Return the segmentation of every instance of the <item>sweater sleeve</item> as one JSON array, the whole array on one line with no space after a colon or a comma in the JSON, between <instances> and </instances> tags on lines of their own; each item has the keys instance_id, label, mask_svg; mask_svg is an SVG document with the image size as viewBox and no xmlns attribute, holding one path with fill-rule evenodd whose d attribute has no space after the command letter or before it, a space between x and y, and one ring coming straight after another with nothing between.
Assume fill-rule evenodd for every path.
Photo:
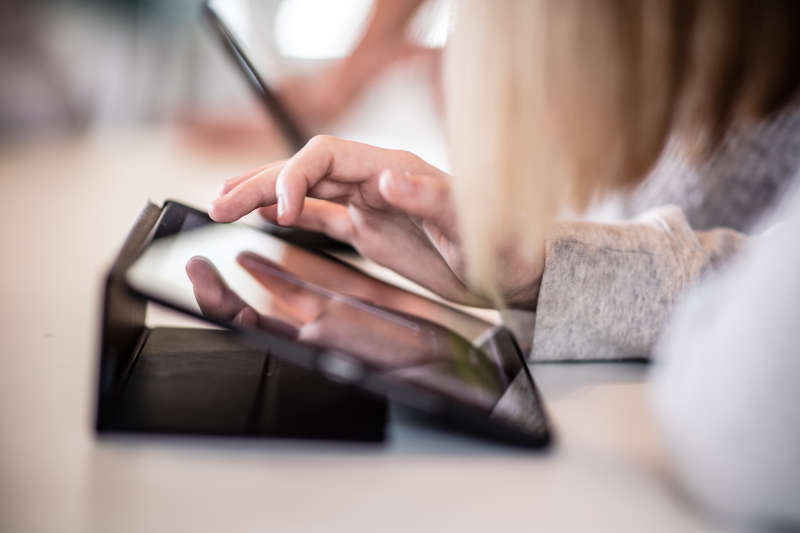
<instances>
[{"instance_id":1,"label":"sweater sleeve","mask_svg":"<svg viewBox=\"0 0 800 533\"><path fill-rule=\"evenodd\" d=\"M531 360L600 360L648 357L665 324L677 296L707 271L718 269L741 247L745 239L741 233L723 228L699 232L693 231L679 208L668 206L651 210L631 222L611 224L571 221L558 222L546 237L545 266L539 293L531 353Z\"/></svg>"}]
</instances>

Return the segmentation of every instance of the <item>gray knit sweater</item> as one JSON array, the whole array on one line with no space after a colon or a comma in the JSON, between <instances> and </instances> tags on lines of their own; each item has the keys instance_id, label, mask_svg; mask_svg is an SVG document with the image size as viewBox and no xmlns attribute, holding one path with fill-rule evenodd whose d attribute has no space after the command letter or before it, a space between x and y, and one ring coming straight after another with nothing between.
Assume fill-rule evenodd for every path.
<instances>
[{"instance_id":1,"label":"gray knit sweater","mask_svg":"<svg viewBox=\"0 0 800 533\"><path fill-rule=\"evenodd\" d=\"M523 331L533 329L531 360L580 360L637 358L648 357L666 322L677 296L705 273L719 269L744 243L744 234L781 196L800 168L800 106L795 106L760 124L731 131L710 159L701 165L693 166L680 157L675 147L670 145L650 176L623 202L622 217L643 213L633 220L608 224L573 221L560 221L546 239L546 260L535 318L514 312L511 325L520 335L522 344L530 344L530 334Z\"/></svg>"}]
</instances>

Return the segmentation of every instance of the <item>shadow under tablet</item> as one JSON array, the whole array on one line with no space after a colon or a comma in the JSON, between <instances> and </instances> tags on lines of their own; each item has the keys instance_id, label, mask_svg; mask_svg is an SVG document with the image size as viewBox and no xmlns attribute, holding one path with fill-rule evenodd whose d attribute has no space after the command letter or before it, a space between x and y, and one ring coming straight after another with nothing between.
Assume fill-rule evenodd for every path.
<instances>
[{"instance_id":1,"label":"shadow under tablet","mask_svg":"<svg viewBox=\"0 0 800 533\"><path fill-rule=\"evenodd\" d=\"M264 352L243 345L229 331L188 328L155 328L149 330L127 378L113 414L106 422L105 429L120 431L285 437L319 439L378 441L383 440L386 411L385 400L367 396L355 387L334 383L320 375L293 365L286 364Z\"/></svg>"}]
</instances>

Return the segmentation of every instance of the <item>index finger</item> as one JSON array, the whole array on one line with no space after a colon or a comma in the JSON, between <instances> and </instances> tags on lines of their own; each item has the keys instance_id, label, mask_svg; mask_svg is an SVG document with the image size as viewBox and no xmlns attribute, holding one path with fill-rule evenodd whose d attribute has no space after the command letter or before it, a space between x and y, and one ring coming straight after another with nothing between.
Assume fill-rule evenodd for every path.
<instances>
[{"instance_id":1,"label":"index finger","mask_svg":"<svg viewBox=\"0 0 800 533\"><path fill-rule=\"evenodd\" d=\"M275 193L275 181L279 172L282 167L282 163L275 165L269 166L237 182L213 202L209 217L218 222L231 222L238 219L259 207L272 205L276 202Z\"/></svg>"},{"instance_id":2,"label":"index finger","mask_svg":"<svg viewBox=\"0 0 800 533\"><path fill-rule=\"evenodd\" d=\"M229 179L224 182L223 183L220 190L220 196L224 196L240 184L248 180L253 177L258 175L267 170L274 167L280 167L287 161L281 160L256 167L238 176Z\"/></svg>"},{"instance_id":3,"label":"index finger","mask_svg":"<svg viewBox=\"0 0 800 533\"><path fill-rule=\"evenodd\" d=\"M278 203L278 222L284 225L292 225L302 211L305 198L309 191L322 180L327 179L346 184L357 185L372 179L377 180L380 173L387 168L395 171L422 170L425 165L422 160L407 152L380 148L370 145L323 135L313 138L283 166L277 177L275 186Z\"/></svg>"},{"instance_id":4,"label":"index finger","mask_svg":"<svg viewBox=\"0 0 800 533\"><path fill-rule=\"evenodd\" d=\"M242 180L234 180L235 186L214 202L211 215L214 220L228 222L235 220L258 208L278 203L277 222L283 225L290 225L295 223L304 206L304 199L315 186L328 178L337 184L357 186L370 179L377 181L380 172L386 169L396 172L408 172L417 173L430 172L430 168L421 159L407 152L380 148L365 144L322 135L314 137L288 161L264 169Z\"/></svg>"},{"instance_id":5,"label":"index finger","mask_svg":"<svg viewBox=\"0 0 800 533\"><path fill-rule=\"evenodd\" d=\"M293 224L302 211L306 196L309 190L322 180L327 178L338 182L356 185L372 179L376 180L383 170L407 171L421 168L422 160L411 154L400 150L389 150L370 145L323 135L318 135L312 139L284 165L278 175L275 185L278 202L278 223L285 225Z\"/></svg>"}]
</instances>

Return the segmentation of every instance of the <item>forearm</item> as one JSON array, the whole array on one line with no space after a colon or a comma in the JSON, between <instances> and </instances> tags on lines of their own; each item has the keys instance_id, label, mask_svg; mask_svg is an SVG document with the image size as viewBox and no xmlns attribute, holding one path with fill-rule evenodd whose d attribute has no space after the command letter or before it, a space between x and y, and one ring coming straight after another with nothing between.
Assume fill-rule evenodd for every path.
<instances>
[{"instance_id":1,"label":"forearm","mask_svg":"<svg viewBox=\"0 0 800 533\"><path fill-rule=\"evenodd\" d=\"M374 45L387 38L401 38L407 24L424 0L375 0L373 6L367 28L359 43L359 47Z\"/></svg>"},{"instance_id":2,"label":"forearm","mask_svg":"<svg viewBox=\"0 0 800 533\"><path fill-rule=\"evenodd\" d=\"M365 31L350 55L343 59L336 68L338 82L341 91L347 94L354 94L393 59L392 54L400 52L406 27L423 0L377 0L373 6Z\"/></svg>"},{"instance_id":3,"label":"forearm","mask_svg":"<svg viewBox=\"0 0 800 533\"><path fill-rule=\"evenodd\" d=\"M599 224L587 222L561 221L555 224L548 234L545 246L545 266L539 290L531 358L535 360L571 360L616 359L648 357L667 320L676 299L688 286L709 270L716 270L741 247L744 241L742 234L727 229L693 232L678 208L672 207L654 209L635 221L618 224Z\"/></svg>"}]
</instances>

